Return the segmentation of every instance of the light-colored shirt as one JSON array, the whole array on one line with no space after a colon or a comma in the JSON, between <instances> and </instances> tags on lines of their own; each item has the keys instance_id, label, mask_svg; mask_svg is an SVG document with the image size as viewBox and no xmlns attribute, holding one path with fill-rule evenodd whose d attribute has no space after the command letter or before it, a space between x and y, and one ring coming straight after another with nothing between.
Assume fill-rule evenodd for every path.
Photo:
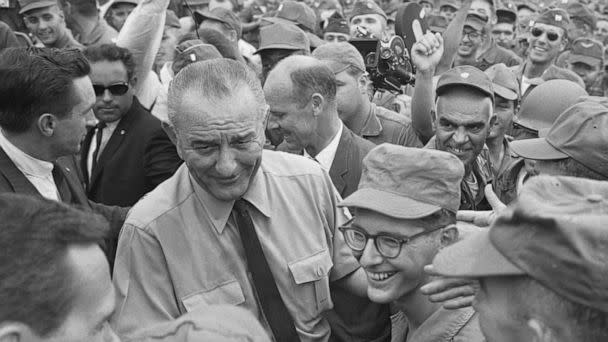
<instances>
[{"instance_id":1,"label":"light-colored shirt","mask_svg":"<svg viewBox=\"0 0 608 342\"><path fill-rule=\"evenodd\" d=\"M319 163L324 170L328 171L330 170L334 160L343 130L343 125L344 124L340 123L340 127L336 135L332 139L328 145L323 149L314 157L310 156L306 150L304 149L303 155L308 158L315 160Z\"/></svg>"},{"instance_id":2,"label":"light-colored shirt","mask_svg":"<svg viewBox=\"0 0 608 342\"><path fill-rule=\"evenodd\" d=\"M113 121L115 122L106 123L106 127L104 127L102 131L101 146L97 155L98 160L102 152L120 121L120 120ZM93 156L94 153L97 148L97 136L99 133L99 129L96 127L96 131L91 140L87 156L87 169L90 180L92 174Z\"/></svg>"},{"instance_id":3,"label":"light-colored shirt","mask_svg":"<svg viewBox=\"0 0 608 342\"><path fill-rule=\"evenodd\" d=\"M157 187L133 207L122 229L119 239L113 278L118 297L117 308L111 323L115 330L124 337L128 337L135 329L174 319L183 314L211 304L227 304L240 306L252 312L270 335L270 330L258 303L255 289L248 272L245 254L235 221L231 214L233 203L217 200L195 182L184 163L174 176ZM322 313L332 308L329 286L330 281L338 280L360 268L337 228L348 219L346 212L335 207L340 198L328 174L317 163L297 155L265 150L260 166L243 198L252 204L251 217L265 255L283 300L294 321L301 341L327 341L330 335L329 325Z\"/></svg>"},{"instance_id":4,"label":"light-colored shirt","mask_svg":"<svg viewBox=\"0 0 608 342\"><path fill-rule=\"evenodd\" d=\"M14 145L0 131L0 146L5 152L9 158L13 163L24 175L43 197L60 202L60 196L52 174L54 166L51 162L41 160L33 157L24 152Z\"/></svg>"}]
</instances>

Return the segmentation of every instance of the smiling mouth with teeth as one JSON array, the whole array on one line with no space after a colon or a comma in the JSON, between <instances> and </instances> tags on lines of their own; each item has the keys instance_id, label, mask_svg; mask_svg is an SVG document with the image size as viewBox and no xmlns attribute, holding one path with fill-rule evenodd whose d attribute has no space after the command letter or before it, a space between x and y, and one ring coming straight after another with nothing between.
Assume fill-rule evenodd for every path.
<instances>
[{"instance_id":1,"label":"smiling mouth with teeth","mask_svg":"<svg viewBox=\"0 0 608 342\"><path fill-rule=\"evenodd\" d=\"M367 273L369 277L370 278L375 281L382 281L387 279L393 276L397 272L387 272L375 273L369 272Z\"/></svg>"}]
</instances>

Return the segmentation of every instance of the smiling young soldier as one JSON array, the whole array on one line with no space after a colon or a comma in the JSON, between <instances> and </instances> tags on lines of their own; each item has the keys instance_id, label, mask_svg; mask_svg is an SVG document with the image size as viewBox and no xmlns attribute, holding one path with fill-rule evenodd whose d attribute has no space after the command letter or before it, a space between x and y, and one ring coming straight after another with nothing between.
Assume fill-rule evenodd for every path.
<instances>
[{"instance_id":1,"label":"smiling young soldier","mask_svg":"<svg viewBox=\"0 0 608 342\"><path fill-rule=\"evenodd\" d=\"M405 314L409 327L400 335L393 333L392 341L424 342L461 341L475 342L483 340L477 322L477 317L473 309L445 310L439 304L430 302L418 289L429 280L423 271L425 264L431 260L443 246L449 245L458 239L458 230L455 225L457 211L460 205L460 186L464 173L464 166L457 157L450 153L434 150L409 148L388 144L383 144L374 148L363 161L363 173L358 190L338 205L355 210L355 217L341 229L347 244L359 258L368 280L367 294L372 301L385 304L392 303Z\"/></svg>"},{"instance_id":2,"label":"smiling young soldier","mask_svg":"<svg viewBox=\"0 0 608 342\"><path fill-rule=\"evenodd\" d=\"M539 176L532 179L525 185L515 205L502 214L489 230L484 230L440 251L433 262L434 269L442 275L480 279L480 289L477 293L473 305L479 316L480 327L488 341L499 342L521 341L556 342L576 341L597 342L608 340L608 299L607 295L608 279L607 255L608 237L605 225L608 220L608 185L604 182L572 177Z\"/></svg>"},{"instance_id":3,"label":"smiling young soldier","mask_svg":"<svg viewBox=\"0 0 608 342\"><path fill-rule=\"evenodd\" d=\"M21 0L19 3L21 7L20 12L23 16L27 28L45 47L62 48L85 48L73 36L71 31L67 28L64 13L60 8L57 0Z\"/></svg>"},{"instance_id":4,"label":"smiling young soldier","mask_svg":"<svg viewBox=\"0 0 608 342\"><path fill-rule=\"evenodd\" d=\"M556 58L566 47L568 40L567 32L570 21L568 14L563 9L549 9L541 14L535 21L530 30L530 35L528 39L529 47L527 59L519 66L513 68L518 78L522 97L531 85L537 85L543 81L539 79L546 73L551 72L565 76L561 78L580 80L579 76L568 70L560 68L555 65Z\"/></svg>"}]
</instances>

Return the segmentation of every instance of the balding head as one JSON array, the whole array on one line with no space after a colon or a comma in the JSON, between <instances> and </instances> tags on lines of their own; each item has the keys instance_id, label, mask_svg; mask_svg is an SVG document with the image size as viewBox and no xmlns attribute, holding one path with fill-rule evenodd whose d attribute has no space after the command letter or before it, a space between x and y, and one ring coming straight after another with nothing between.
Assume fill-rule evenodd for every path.
<instances>
[{"instance_id":1,"label":"balding head","mask_svg":"<svg viewBox=\"0 0 608 342\"><path fill-rule=\"evenodd\" d=\"M200 108L198 118L185 115L182 106L202 101L217 106L231 106L231 100L242 95L252 99L256 105L256 109L249 112L250 118L245 119L263 122L266 105L261 85L254 73L243 64L229 59L215 59L191 64L178 73L171 83L168 96L169 104L169 119L172 125L179 131L180 127L189 126L195 121L201 121L205 115L212 120L219 117L228 115L228 111L213 113L205 112L206 106Z\"/></svg>"},{"instance_id":2,"label":"balding head","mask_svg":"<svg viewBox=\"0 0 608 342\"><path fill-rule=\"evenodd\" d=\"M336 83L335 76L331 70L322 62L310 56L290 56L279 62L269 74L264 87L265 96L272 96L280 94L289 96L293 101L297 102L301 106L305 106L310 100L312 95L316 93L322 96L327 103L335 103L336 89ZM290 90L286 95L284 91L288 89Z\"/></svg>"}]
</instances>

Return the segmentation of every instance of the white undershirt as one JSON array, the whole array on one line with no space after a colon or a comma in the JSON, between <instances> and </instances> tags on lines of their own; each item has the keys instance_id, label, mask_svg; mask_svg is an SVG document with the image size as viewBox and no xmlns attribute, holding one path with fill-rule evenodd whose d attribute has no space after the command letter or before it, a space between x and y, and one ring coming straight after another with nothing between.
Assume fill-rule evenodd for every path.
<instances>
[{"instance_id":1,"label":"white undershirt","mask_svg":"<svg viewBox=\"0 0 608 342\"><path fill-rule=\"evenodd\" d=\"M51 162L40 160L27 154L14 145L0 132L0 146L5 152L9 158L14 164L24 175L44 198L60 201L60 196L52 174L54 166Z\"/></svg>"},{"instance_id":2,"label":"white undershirt","mask_svg":"<svg viewBox=\"0 0 608 342\"><path fill-rule=\"evenodd\" d=\"M525 94L526 90L531 86L531 83L529 83L529 78L522 76L521 87L521 94Z\"/></svg>"},{"instance_id":3,"label":"white undershirt","mask_svg":"<svg viewBox=\"0 0 608 342\"><path fill-rule=\"evenodd\" d=\"M120 121L121 120L117 120L113 122L106 123L106 127L104 127L102 131L101 148L98 153L97 158L98 160L117 126ZM92 168L93 156L94 152L97 147L97 136L98 130L96 127L96 131L91 140L91 144L90 144L87 156L87 169L90 181L92 173Z\"/></svg>"},{"instance_id":4,"label":"white undershirt","mask_svg":"<svg viewBox=\"0 0 608 342\"><path fill-rule=\"evenodd\" d=\"M324 170L328 171L330 170L334 160L340 140L343 130L343 124L344 123L340 122L340 127L337 133L326 147L317 154L313 159L304 148L304 156L315 160L319 163Z\"/></svg>"}]
</instances>

